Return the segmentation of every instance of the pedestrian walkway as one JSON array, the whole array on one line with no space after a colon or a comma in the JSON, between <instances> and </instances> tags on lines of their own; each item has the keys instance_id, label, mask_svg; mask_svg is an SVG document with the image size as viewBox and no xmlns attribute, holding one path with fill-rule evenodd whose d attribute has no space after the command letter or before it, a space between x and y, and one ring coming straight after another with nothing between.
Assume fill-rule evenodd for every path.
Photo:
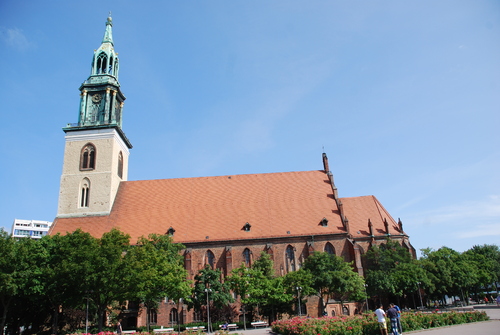
<instances>
[{"instance_id":1,"label":"pedestrian walkway","mask_svg":"<svg viewBox=\"0 0 500 335\"><path fill-rule=\"evenodd\" d=\"M477 305L473 308L478 311L485 311L490 318L489 321L471 323L451 326L430 329L408 332L402 332L405 334L438 335L468 335L472 334L491 335L500 335L500 307L492 305Z\"/></svg>"},{"instance_id":2,"label":"pedestrian walkway","mask_svg":"<svg viewBox=\"0 0 500 335\"><path fill-rule=\"evenodd\" d=\"M429 329L407 332L403 332L404 335L408 334L433 335L469 335L473 334L490 335L500 335L500 307L492 305L476 305L473 309L480 311L485 311L490 318L490 321L478 322L444 327ZM257 329L247 329L246 331L238 330L233 333L247 335L272 335L271 328L259 328Z\"/></svg>"}]
</instances>

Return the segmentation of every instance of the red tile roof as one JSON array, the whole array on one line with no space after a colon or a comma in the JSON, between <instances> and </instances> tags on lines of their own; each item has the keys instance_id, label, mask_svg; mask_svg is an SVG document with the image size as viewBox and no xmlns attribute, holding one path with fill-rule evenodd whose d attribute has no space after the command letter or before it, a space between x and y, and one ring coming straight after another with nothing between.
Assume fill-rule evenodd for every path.
<instances>
[{"instance_id":1,"label":"red tile roof","mask_svg":"<svg viewBox=\"0 0 500 335\"><path fill-rule=\"evenodd\" d=\"M333 234L341 234L346 232L343 226L328 177L324 171L295 172L240 175L175 179L133 181L122 182L111 213L107 216L92 216L69 218L56 218L50 234L71 232L79 228L97 237L115 227L131 235L131 242L135 242L137 238L152 233L165 234L171 226L175 230L174 241L183 243L192 242L265 238L286 236ZM369 217L375 228L376 236L385 234L383 219L387 218L392 233L398 226L374 196L341 198L353 237L367 236ZM319 224L324 217L329 221L327 227ZM242 228L247 222L252 226L249 232Z\"/></svg>"},{"instance_id":2,"label":"red tile roof","mask_svg":"<svg viewBox=\"0 0 500 335\"><path fill-rule=\"evenodd\" d=\"M341 198L349 225L349 230L353 237L361 237L370 235L368 220L370 220L373 226L373 235L378 236L387 234L384 221L387 221L389 232L392 235L398 235L403 233L400 229L398 224L377 199L373 196L363 196L357 197Z\"/></svg>"}]
</instances>

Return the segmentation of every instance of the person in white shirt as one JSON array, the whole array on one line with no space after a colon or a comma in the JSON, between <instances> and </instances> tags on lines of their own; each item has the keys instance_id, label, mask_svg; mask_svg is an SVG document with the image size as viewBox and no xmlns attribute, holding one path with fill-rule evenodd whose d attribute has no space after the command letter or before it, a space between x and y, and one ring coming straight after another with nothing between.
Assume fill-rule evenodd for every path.
<instances>
[{"instance_id":1,"label":"person in white shirt","mask_svg":"<svg viewBox=\"0 0 500 335\"><path fill-rule=\"evenodd\" d=\"M385 318L386 314L383 309L383 307L381 304L380 306L375 312L376 316L377 316L380 329L382 335L388 335L387 330L387 326Z\"/></svg>"}]
</instances>

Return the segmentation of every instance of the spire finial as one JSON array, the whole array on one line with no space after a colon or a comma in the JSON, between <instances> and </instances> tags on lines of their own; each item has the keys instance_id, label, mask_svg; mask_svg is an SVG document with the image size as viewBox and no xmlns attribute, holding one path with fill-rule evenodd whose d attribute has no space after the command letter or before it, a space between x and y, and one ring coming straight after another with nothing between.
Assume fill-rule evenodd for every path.
<instances>
[{"instance_id":1,"label":"spire finial","mask_svg":"<svg viewBox=\"0 0 500 335\"><path fill-rule=\"evenodd\" d=\"M102 43L111 43L113 46L112 31L112 25L113 27L112 21L111 12L110 10L106 23L106 29Z\"/></svg>"}]
</instances>

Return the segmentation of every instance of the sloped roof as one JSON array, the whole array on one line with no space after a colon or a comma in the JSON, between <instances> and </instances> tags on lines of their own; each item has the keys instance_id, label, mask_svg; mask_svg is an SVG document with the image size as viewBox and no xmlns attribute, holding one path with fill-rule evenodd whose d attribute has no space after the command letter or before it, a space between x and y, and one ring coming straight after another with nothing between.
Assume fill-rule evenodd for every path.
<instances>
[{"instance_id":1,"label":"sloped roof","mask_svg":"<svg viewBox=\"0 0 500 335\"><path fill-rule=\"evenodd\" d=\"M328 177L324 171L313 171L239 175L174 179L131 181L122 182L110 215L67 218L56 218L50 234L71 232L79 228L98 237L115 227L131 235L131 242L135 242L141 236L146 236L152 233L165 234L171 226L175 231L173 241L183 243L194 242L249 239L307 235L338 234L346 233L339 212ZM383 220L385 216L392 227L398 226L373 195L368 197L342 198L351 233L356 237L356 231L368 230L368 217L372 222L377 235L386 234ZM324 217L329 221L326 227L319 224ZM247 222L251 225L250 231L245 231L244 227Z\"/></svg>"},{"instance_id":2,"label":"sloped roof","mask_svg":"<svg viewBox=\"0 0 500 335\"><path fill-rule=\"evenodd\" d=\"M368 196L341 198L341 199L349 224L349 230L353 237L361 237L370 235L368 220L370 220L373 226L373 232L374 236L386 235L387 233L384 221L387 221L388 225L388 233L392 235L398 235L405 232L400 230L399 225L382 205L375 196Z\"/></svg>"}]
</instances>

